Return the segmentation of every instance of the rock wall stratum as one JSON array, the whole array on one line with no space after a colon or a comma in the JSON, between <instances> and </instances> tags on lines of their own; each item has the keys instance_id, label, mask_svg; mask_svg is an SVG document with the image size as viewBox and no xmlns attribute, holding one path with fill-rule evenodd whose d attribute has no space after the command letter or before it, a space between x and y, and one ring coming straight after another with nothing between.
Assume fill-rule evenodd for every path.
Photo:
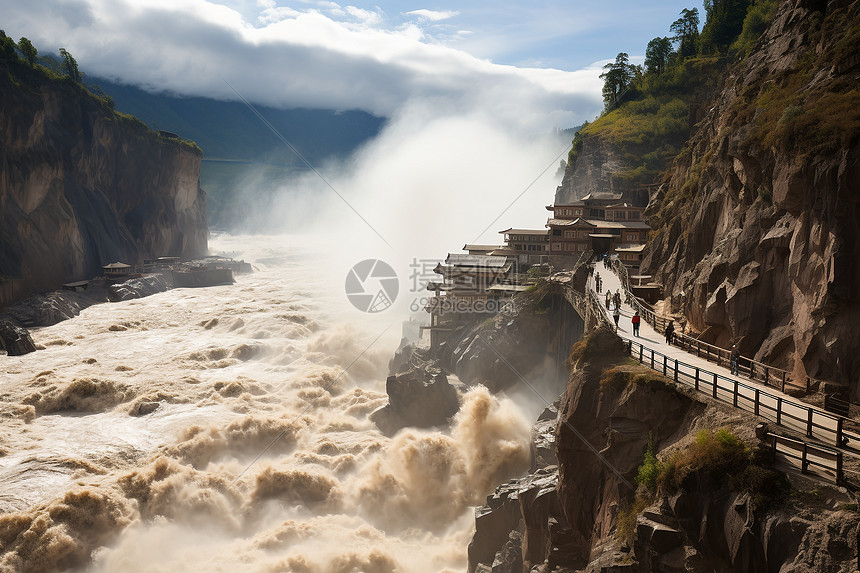
<instances>
[{"instance_id":1,"label":"rock wall stratum","mask_svg":"<svg viewBox=\"0 0 860 573\"><path fill-rule=\"evenodd\" d=\"M860 95L856 88L860 74L860 2L795 0L784 2L751 56L733 69L716 101L676 160L664 191L653 197L649 210L657 233L649 245L643 267L665 286L665 294L681 307L693 328L724 347L738 341L743 354L799 373L850 385L854 400L860 397L857 382L860 378L858 289L860 285L860 235L857 230L860 219Z\"/></svg>"},{"instance_id":2,"label":"rock wall stratum","mask_svg":"<svg viewBox=\"0 0 860 573\"><path fill-rule=\"evenodd\" d=\"M157 135L132 117L115 113L112 108L68 80L54 79L21 63L0 60L0 187L0 305L14 302L33 292L55 288L62 282L86 279L101 273L100 266L117 260L133 265L145 258L161 256L193 256L206 254L208 237L205 215L205 194L198 184L202 153L193 146Z\"/></svg>"}]
</instances>

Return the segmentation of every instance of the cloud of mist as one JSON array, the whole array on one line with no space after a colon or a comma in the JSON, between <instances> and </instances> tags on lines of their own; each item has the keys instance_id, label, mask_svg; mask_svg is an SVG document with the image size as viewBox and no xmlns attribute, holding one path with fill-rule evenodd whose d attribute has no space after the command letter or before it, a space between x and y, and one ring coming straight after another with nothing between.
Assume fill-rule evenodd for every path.
<instances>
[{"instance_id":1,"label":"cloud of mist","mask_svg":"<svg viewBox=\"0 0 860 573\"><path fill-rule=\"evenodd\" d=\"M417 100L388 122L382 133L343 164L330 164L317 167L330 186L314 173L283 182L279 189L253 212L247 227L272 232L314 235L322 246L319 273L332 272L332 280L342 282L352 264L367 258L383 259L394 267L400 279L401 297L427 294L421 281L432 277L433 260L444 260L448 252L460 252L465 243L503 244L503 236L498 232L512 227L543 229L547 217L544 205L551 203L558 181L557 174L560 159L566 159L569 140L551 133L537 136L522 127L503 122L491 113L477 109L443 110L432 100ZM243 192L254 195L254 179L249 179ZM423 277L413 277L418 267L430 267L422 270Z\"/></svg>"},{"instance_id":2,"label":"cloud of mist","mask_svg":"<svg viewBox=\"0 0 860 573\"><path fill-rule=\"evenodd\" d=\"M232 8L205 0L154 0L142 3L131 0L47 0L37 3L5 3L4 24L11 35L27 35L42 52L68 48L85 72L157 91L236 100L232 86L250 101L276 107L308 107L332 109L362 109L380 116L392 116L417 96L436 99L443 106L468 106L476 95L486 104L495 100L494 115L508 114L507 120L526 121L536 119L507 104L527 97L545 110L540 126L571 125L593 116L600 108L600 84L598 68L571 72L500 65L440 44L424 33L421 22L429 26L446 14L416 10L414 23L391 27L380 12L330 3L323 7L286 8L265 1L257 21L250 20ZM484 94L498 94L496 98L484 98Z\"/></svg>"}]
</instances>

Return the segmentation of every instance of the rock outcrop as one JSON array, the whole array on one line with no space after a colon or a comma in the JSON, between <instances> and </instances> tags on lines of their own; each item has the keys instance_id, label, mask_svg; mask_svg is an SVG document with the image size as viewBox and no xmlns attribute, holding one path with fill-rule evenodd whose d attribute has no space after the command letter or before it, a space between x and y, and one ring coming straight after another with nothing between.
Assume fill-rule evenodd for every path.
<instances>
[{"instance_id":1,"label":"rock outcrop","mask_svg":"<svg viewBox=\"0 0 860 573\"><path fill-rule=\"evenodd\" d=\"M205 195L198 183L202 153L192 145L153 133L133 117L115 113L107 101L100 100L69 80L52 78L22 62L0 58L0 192L0 306L15 302L34 292L51 290L65 282L88 279L101 273L101 266L117 260L132 264L161 255L194 256L206 253L208 234L205 218Z\"/></svg>"},{"instance_id":2,"label":"rock outcrop","mask_svg":"<svg viewBox=\"0 0 860 573\"><path fill-rule=\"evenodd\" d=\"M414 367L404 372L389 376L386 381L386 391L389 399L388 403L371 414L370 418L384 434L390 435L407 426L411 427L426 428L445 425L448 421L459 409L459 400L461 384L455 379L453 384L449 382L448 377L441 369L426 365L422 367Z\"/></svg>"},{"instance_id":3,"label":"rock outcrop","mask_svg":"<svg viewBox=\"0 0 860 573\"><path fill-rule=\"evenodd\" d=\"M614 147L611 142L601 136L579 138L571 157L572 161L567 166L563 180L556 191L554 200L556 204L567 204L578 200L590 193L623 193L627 188L612 176L630 167L623 158L622 153Z\"/></svg>"},{"instance_id":4,"label":"rock outcrop","mask_svg":"<svg viewBox=\"0 0 860 573\"><path fill-rule=\"evenodd\" d=\"M8 321L0 320L0 350L4 351L10 356L17 356L26 354L36 350L35 346L27 330Z\"/></svg>"},{"instance_id":5,"label":"rock outcrop","mask_svg":"<svg viewBox=\"0 0 860 573\"><path fill-rule=\"evenodd\" d=\"M795 372L800 379L810 376L851 386L852 399L860 401L860 328L860 267L857 263L860 252L860 98L856 89L860 70L860 1L791 0L781 3L776 16L749 57L733 69L717 99L674 164L668 185L653 197L648 212L657 232L646 251L642 269L661 283L677 309L682 308L691 326L707 340L725 346L737 341L743 354Z\"/></svg>"}]
</instances>

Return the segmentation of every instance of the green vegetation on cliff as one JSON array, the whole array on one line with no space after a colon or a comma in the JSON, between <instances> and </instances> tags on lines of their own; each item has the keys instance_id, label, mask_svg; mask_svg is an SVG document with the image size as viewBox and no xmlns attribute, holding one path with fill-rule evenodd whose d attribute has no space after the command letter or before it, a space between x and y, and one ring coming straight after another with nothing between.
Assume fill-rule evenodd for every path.
<instances>
[{"instance_id":1,"label":"green vegetation on cliff","mask_svg":"<svg viewBox=\"0 0 860 573\"><path fill-rule=\"evenodd\" d=\"M613 178L624 180L633 185L648 185L663 179L669 166L687 141L693 125L703 116L709 102L722 84L726 70L733 61L747 56L773 14L776 6L776 0L705 0L706 21L700 34L698 9L684 9L677 20L670 25L671 37L657 37L647 44L645 66L633 66L627 63L627 54L619 53L615 62L607 65L603 74L605 111L597 120L583 128L574 140L567 162L568 169L573 169L585 139L592 137L601 138L620 152L625 168L613 174Z\"/></svg>"},{"instance_id":2,"label":"green vegetation on cliff","mask_svg":"<svg viewBox=\"0 0 860 573\"><path fill-rule=\"evenodd\" d=\"M750 84L738 99L732 110L734 115L733 126L752 125L747 144L773 148L782 152L800 152L804 157L849 148L860 137L860 89L856 77L840 73L855 66L860 48L860 22L844 22L844 10L834 10L825 17L817 11L810 20L809 41L801 49L795 64L763 85ZM809 88L819 70L829 68L834 72L834 81L828 83L826 90Z\"/></svg>"},{"instance_id":3,"label":"green vegetation on cliff","mask_svg":"<svg viewBox=\"0 0 860 573\"><path fill-rule=\"evenodd\" d=\"M104 113L105 117L112 120L129 132L147 136L155 137L156 133L148 128L145 124L133 115L119 112L114 109L113 99L96 88L90 89L83 84L83 76L74 57L66 49L60 48L60 61L47 57L38 57L38 51L27 38L23 37L17 43L2 30L0 30L0 71L12 86L23 89L35 90L40 86L49 84L62 89L72 97L79 97L92 102ZM181 146L200 154L203 153L195 142L177 137L158 137L164 142Z\"/></svg>"}]
</instances>

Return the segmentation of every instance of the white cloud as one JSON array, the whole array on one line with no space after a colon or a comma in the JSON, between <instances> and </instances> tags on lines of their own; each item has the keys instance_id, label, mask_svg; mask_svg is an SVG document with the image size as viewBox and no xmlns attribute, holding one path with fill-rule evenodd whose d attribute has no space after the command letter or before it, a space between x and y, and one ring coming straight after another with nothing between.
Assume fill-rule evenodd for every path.
<instances>
[{"instance_id":1,"label":"white cloud","mask_svg":"<svg viewBox=\"0 0 860 573\"><path fill-rule=\"evenodd\" d=\"M452 18L459 15L459 11L436 11L425 9L419 9L402 13L408 15L413 15L418 16L424 19L436 22Z\"/></svg>"},{"instance_id":2,"label":"white cloud","mask_svg":"<svg viewBox=\"0 0 860 573\"><path fill-rule=\"evenodd\" d=\"M383 12L325 2L324 13L318 4L297 9L280 6L273 0L256 1L257 21L251 21L234 9L205 0L150 0L144 4L133 0L44 0L36 4L2 1L5 27L12 36L28 36L43 53L63 46L71 51L84 72L181 94L236 99L227 81L252 102L281 107L320 107L334 109L363 109L389 118L415 100L432 101L435 109L474 110L496 114L497 121L542 129L556 125L571 125L593 117L600 108L599 70L591 69L574 72L497 65L459 50L427 42L423 29L414 24L387 29Z\"/></svg>"},{"instance_id":3,"label":"white cloud","mask_svg":"<svg viewBox=\"0 0 860 573\"><path fill-rule=\"evenodd\" d=\"M346 6L346 13L368 26L375 26L382 23L382 17L379 12L362 9L354 6Z\"/></svg>"}]
</instances>

